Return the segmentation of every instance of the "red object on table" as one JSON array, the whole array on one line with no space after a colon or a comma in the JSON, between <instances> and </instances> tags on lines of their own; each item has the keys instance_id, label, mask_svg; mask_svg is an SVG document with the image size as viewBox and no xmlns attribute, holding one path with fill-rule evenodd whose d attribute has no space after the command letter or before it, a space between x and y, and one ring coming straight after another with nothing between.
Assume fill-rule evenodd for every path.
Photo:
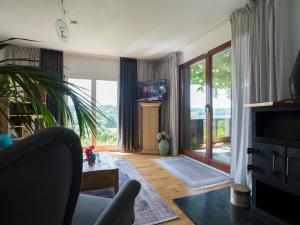
<instances>
[{"instance_id":1,"label":"red object on table","mask_svg":"<svg viewBox=\"0 0 300 225\"><path fill-rule=\"evenodd\" d=\"M92 156L93 156L93 152L94 146L92 145L90 146L85 150L86 158L89 164L90 164L94 163L94 160Z\"/></svg>"}]
</instances>

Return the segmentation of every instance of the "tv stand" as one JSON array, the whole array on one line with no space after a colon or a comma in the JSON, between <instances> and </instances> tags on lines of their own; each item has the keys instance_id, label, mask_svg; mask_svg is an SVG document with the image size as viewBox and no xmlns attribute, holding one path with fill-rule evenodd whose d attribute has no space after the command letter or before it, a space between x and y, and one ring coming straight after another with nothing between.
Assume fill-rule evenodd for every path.
<instances>
[{"instance_id":1,"label":"tv stand","mask_svg":"<svg viewBox=\"0 0 300 225\"><path fill-rule=\"evenodd\" d=\"M248 154L250 154L252 159L252 164L248 166L248 170L252 170L252 203L254 214L261 218L270 224L275 225L283 225L300 224L299 201L300 203L300 106L296 105L257 107L252 108L252 147L248 149Z\"/></svg>"},{"instance_id":2,"label":"tv stand","mask_svg":"<svg viewBox=\"0 0 300 225\"><path fill-rule=\"evenodd\" d=\"M138 116L139 132L139 137L141 149L142 151L140 152L147 154L159 154L158 147L158 141L156 137L159 131L159 111L161 103L162 102L139 102Z\"/></svg>"}]
</instances>

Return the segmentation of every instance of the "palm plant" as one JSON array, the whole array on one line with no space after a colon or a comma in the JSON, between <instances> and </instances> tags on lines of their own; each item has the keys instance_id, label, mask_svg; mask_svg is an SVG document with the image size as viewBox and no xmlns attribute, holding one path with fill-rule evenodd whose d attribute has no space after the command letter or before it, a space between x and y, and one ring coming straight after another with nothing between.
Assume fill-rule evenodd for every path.
<instances>
[{"instance_id":1,"label":"palm plant","mask_svg":"<svg viewBox=\"0 0 300 225\"><path fill-rule=\"evenodd\" d=\"M91 133L96 134L97 128L97 123L94 114L91 112L96 112L103 116L105 115L90 101L91 97L86 94L84 89L65 81L60 80L56 74L50 71L45 70L38 67L30 66L24 66L11 64L12 61L32 61L27 59L6 59L0 61L0 115L9 122L11 122L6 110L9 106L9 102L14 102L22 113L22 118L27 118L22 121L27 128L33 132L34 130L33 126L30 120L32 114L38 118L42 117L43 125L45 127L49 127L57 125L57 122L54 117L44 103L43 98L44 93L51 97L59 106L61 115L65 124L71 124L74 128L76 123L78 124L81 137L86 137ZM0 42L0 50L10 45L9 42L18 38L11 38ZM68 105L66 97L69 97L73 102L76 116L73 114ZM19 39L23 41L27 39Z\"/></svg>"}]
</instances>

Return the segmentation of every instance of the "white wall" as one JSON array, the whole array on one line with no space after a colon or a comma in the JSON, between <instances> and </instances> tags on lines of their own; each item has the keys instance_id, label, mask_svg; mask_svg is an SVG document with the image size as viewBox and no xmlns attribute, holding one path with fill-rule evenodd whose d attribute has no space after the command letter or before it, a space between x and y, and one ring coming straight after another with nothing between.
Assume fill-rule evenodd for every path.
<instances>
[{"instance_id":1,"label":"white wall","mask_svg":"<svg viewBox=\"0 0 300 225\"><path fill-rule=\"evenodd\" d=\"M290 22L290 28L289 26L290 32L290 45L291 61L292 65L293 65L297 56L298 52L300 49L300 4L300 0L289 0L290 2L289 8Z\"/></svg>"},{"instance_id":2,"label":"white wall","mask_svg":"<svg viewBox=\"0 0 300 225\"><path fill-rule=\"evenodd\" d=\"M65 65L64 72L67 77L82 77L99 79L104 80L119 80L120 61L118 58L108 57L103 57L87 55L82 54L64 53L64 67Z\"/></svg>"},{"instance_id":3,"label":"white wall","mask_svg":"<svg viewBox=\"0 0 300 225\"><path fill-rule=\"evenodd\" d=\"M186 62L198 56L208 52L210 50L227 42L231 40L231 27L229 19L225 20L214 27L209 31L202 35L198 38L188 44L180 49L179 50L179 64L185 63Z\"/></svg>"}]
</instances>

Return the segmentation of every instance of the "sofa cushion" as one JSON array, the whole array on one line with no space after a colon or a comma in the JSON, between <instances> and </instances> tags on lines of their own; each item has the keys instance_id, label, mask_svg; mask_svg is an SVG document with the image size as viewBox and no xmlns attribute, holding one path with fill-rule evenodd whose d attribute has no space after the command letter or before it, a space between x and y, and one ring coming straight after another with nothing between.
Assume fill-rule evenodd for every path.
<instances>
[{"instance_id":1,"label":"sofa cushion","mask_svg":"<svg viewBox=\"0 0 300 225\"><path fill-rule=\"evenodd\" d=\"M79 197L74 214L73 218L72 225L94 225L99 216L101 215L104 210L112 200L107 198L92 196L81 194L80 193Z\"/></svg>"},{"instance_id":2,"label":"sofa cushion","mask_svg":"<svg viewBox=\"0 0 300 225\"><path fill-rule=\"evenodd\" d=\"M10 137L7 133L3 134L0 134L0 148L5 148L13 144L13 143Z\"/></svg>"}]
</instances>

